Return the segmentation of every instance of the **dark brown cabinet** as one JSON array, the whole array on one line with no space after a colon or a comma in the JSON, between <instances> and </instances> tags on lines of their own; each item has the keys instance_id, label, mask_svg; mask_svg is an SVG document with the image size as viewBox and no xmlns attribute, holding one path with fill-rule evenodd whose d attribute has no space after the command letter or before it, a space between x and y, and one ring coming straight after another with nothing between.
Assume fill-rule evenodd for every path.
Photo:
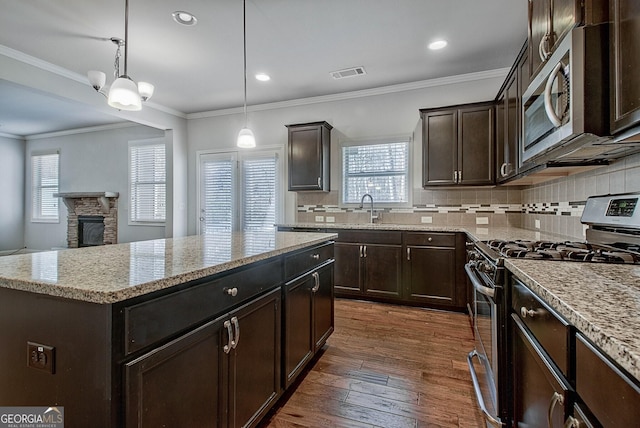
<instances>
[{"instance_id":1,"label":"dark brown cabinet","mask_svg":"<svg viewBox=\"0 0 640 428\"><path fill-rule=\"evenodd\" d=\"M339 233L339 237L335 245L335 285L336 295L349 297L366 296L382 299L398 300L402 298L402 233L390 231L374 231L360 232L351 231Z\"/></svg>"},{"instance_id":2,"label":"dark brown cabinet","mask_svg":"<svg viewBox=\"0 0 640 428\"><path fill-rule=\"evenodd\" d=\"M582 0L529 0L528 27L528 50L530 61L529 77L535 75L546 61L559 42L570 30L583 21Z\"/></svg>"},{"instance_id":3,"label":"dark brown cabinet","mask_svg":"<svg viewBox=\"0 0 640 428\"><path fill-rule=\"evenodd\" d=\"M466 307L467 301L466 276L459 274L464 264L465 253L464 248L464 234L448 233L444 232L418 233L405 233L406 260L405 285L406 300L414 302L419 302L425 305L452 308L458 307L462 308Z\"/></svg>"},{"instance_id":4,"label":"dark brown cabinet","mask_svg":"<svg viewBox=\"0 0 640 428\"><path fill-rule=\"evenodd\" d=\"M634 0L610 0L610 7L610 83L611 98L610 102L611 122L611 132L616 133L632 126L640 124L640 76L637 72L640 68L640 4Z\"/></svg>"},{"instance_id":5,"label":"dark brown cabinet","mask_svg":"<svg viewBox=\"0 0 640 428\"><path fill-rule=\"evenodd\" d=\"M288 131L288 149L289 191L330 191L330 143L332 126L326 122L315 122L313 123L287 125Z\"/></svg>"},{"instance_id":6,"label":"dark brown cabinet","mask_svg":"<svg viewBox=\"0 0 640 428\"><path fill-rule=\"evenodd\" d=\"M278 288L230 313L215 320L159 348L155 349L125 365L125 386L127 426L138 427L173 426L236 427L254 426L275 402L281 393L280 370L281 363L280 310L281 292Z\"/></svg>"},{"instance_id":7,"label":"dark brown cabinet","mask_svg":"<svg viewBox=\"0 0 640 428\"><path fill-rule=\"evenodd\" d=\"M315 270L290 281L284 285L285 323L284 356L285 386L289 386L297 377L315 354L324 344L334 329L333 280L333 260L329 260Z\"/></svg>"},{"instance_id":8,"label":"dark brown cabinet","mask_svg":"<svg viewBox=\"0 0 640 428\"><path fill-rule=\"evenodd\" d=\"M490 185L494 183L494 103L482 103L438 109L421 109L423 145L423 186L482 185Z\"/></svg>"}]
</instances>

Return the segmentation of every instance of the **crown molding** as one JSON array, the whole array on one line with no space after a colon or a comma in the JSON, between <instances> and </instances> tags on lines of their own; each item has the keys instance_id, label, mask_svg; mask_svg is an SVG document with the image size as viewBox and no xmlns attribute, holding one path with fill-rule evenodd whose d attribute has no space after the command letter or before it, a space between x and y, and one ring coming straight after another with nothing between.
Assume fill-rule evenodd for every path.
<instances>
[{"instance_id":1,"label":"crown molding","mask_svg":"<svg viewBox=\"0 0 640 428\"><path fill-rule=\"evenodd\" d=\"M127 122L105 125L94 126L60 131L40 134L35 134L24 137L26 141L36 140L64 136L86 133L104 131L119 129L138 126L145 126L138 123L131 122L127 121Z\"/></svg>"},{"instance_id":2,"label":"crown molding","mask_svg":"<svg viewBox=\"0 0 640 428\"><path fill-rule=\"evenodd\" d=\"M17 135L6 133L0 132L0 137L8 138L13 139L24 141L25 141L25 137Z\"/></svg>"},{"instance_id":3,"label":"crown molding","mask_svg":"<svg viewBox=\"0 0 640 428\"><path fill-rule=\"evenodd\" d=\"M248 111L258 111L271 110L290 107L296 107L305 105L354 99L372 96L383 95L408 91L413 91L427 88L472 82L496 78L505 78L511 68L497 69L440 78L431 79L401 84L392 85L376 88L347 92L336 94L290 100L278 102L253 105L246 107ZM194 113L187 114L187 120L238 114L244 112L242 107L233 108Z\"/></svg>"}]
</instances>

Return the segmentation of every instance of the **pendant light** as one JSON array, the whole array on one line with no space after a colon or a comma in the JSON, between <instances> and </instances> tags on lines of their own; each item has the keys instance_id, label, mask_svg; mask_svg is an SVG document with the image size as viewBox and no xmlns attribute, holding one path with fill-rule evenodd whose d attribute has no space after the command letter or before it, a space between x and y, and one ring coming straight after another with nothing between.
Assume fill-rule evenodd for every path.
<instances>
[{"instance_id":1,"label":"pendant light","mask_svg":"<svg viewBox=\"0 0 640 428\"><path fill-rule=\"evenodd\" d=\"M255 137L252 131L248 128L247 121L247 92L246 49L246 0L243 0L243 61L244 93L244 102L243 106L245 125L240 131L237 138L237 146L241 148L254 148L256 145Z\"/></svg>"},{"instance_id":2,"label":"pendant light","mask_svg":"<svg viewBox=\"0 0 640 428\"><path fill-rule=\"evenodd\" d=\"M141 110L141 105L142 101L147 101L152 95L155 87L151 84L146 82L139 82L137 85L127 74L129 44L128 37L128 25L129 1L125 0L125 39L111 38L112 42L117 45L116 57L114 63L114 76L115 80L109 90L108 95L102 90L104 86L106 79L105 73L98 71L88 71L89 82L96 91L107 97L108 103L111 107L121 110L136 111ZM119 60L121 48L124 48L124 74L120 74Z\"/></svg>"}]
</instances>

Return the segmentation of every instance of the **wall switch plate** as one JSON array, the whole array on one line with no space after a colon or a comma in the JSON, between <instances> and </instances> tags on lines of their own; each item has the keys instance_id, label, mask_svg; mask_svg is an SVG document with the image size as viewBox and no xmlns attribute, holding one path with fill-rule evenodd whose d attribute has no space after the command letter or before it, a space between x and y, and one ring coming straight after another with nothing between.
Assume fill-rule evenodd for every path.
<instances>
[{"instance_id":1,"label":"wall switch plate","mask_svg":"<svg viewBox=\"0 0 640 428\"><path fill-rule=\"evenodd\" d=\"M324 216L315 216L315 222L324 222Z\"/></svg>"},{"instance_id":2,"label":"wall switch plate","mask_svg":"<svg viewBox=\"0 0 640 428\"><path fill-rule=\"evenodd\" d=\"M538 219L536 219L534 220L535 226L536 229L540 229L540 220Z\"/></svg>"},{"instance_id":3,"label":"wall switch plate","mask_svg":"<svg viewBox=\"0 0 640 428\"><path fill-rule=\"evenodd\" d=\"M421 223L433 223L433 220L432 216L422 216L421 219Z\"/></svg>"},{"instance_id":4,"label":"wall switch plate","mask_svg":"<svg viewBox=\"0 0 640 428\"><path fill-rule=\"evenodd\" d=\"M326 218L326 222L329 223L334 223L335 221L335 217L333 216L327 216Z\"/></svg>"},{"instance_id":5,"label":"wall switch plate","mask_svg":"<svg viewBox=\"0 0 640 428\"><path fill-rule=\"evenodd\" d=\"M27 341L27 366L39 370L47 372L51 374L55 374L55 349L54 347Z\"/></svg>"},{"instance_id":6,"label":"wall switch plate","mask_svg":"<svg viewBox=\"0 0 640 428\"><path fill-rule=\"evenodd\" d=\"M479 225L487 225L489 224L489 220L488 217L476 217L476 224Z\"/></svg>"}]
</instances>

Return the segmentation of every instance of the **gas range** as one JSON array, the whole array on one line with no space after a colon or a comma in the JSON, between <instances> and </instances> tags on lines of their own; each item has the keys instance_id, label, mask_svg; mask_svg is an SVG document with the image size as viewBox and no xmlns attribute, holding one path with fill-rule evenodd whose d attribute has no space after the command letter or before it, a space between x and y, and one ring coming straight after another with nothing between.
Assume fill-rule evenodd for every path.
<instances>
[{"instance_id":1,"label":"gas range","mask_svg":"<svg viewBox=\"0 0 640 428\"><path fill-rule=\"evenodd\" d=\"M602 263L640 264L640 255L637 247L618 248L610 246L577 241L537 241L515 240L492 240L486 242L487 246L496 251L502 256L508 258L518 258L571 261Z\"/></svg>"},{"instance_id":2,"label":"gas range","mask_svg":"<svg viewBox=\"0 0 640 428\"><path fill-rule=\"evenodd\" d=\"M492 259L507 258L518 258L603 263L630 264L640 264L640 192L614 195L593 196L588 198L580 221L587 226L586 233L586 241L560 241L492 240L483 242L481 247Z\"/></svg>"}]
</instances>

